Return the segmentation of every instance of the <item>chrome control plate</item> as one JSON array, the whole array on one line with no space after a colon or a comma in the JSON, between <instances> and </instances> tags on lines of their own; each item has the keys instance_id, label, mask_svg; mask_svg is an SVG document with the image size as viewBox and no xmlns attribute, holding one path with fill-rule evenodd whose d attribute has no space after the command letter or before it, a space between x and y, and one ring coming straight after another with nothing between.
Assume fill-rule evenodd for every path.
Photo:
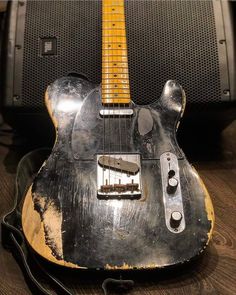
<instances>
[{"instance_id":1,"label":"chrome control plate","mask_svg":"<svg viewBox=\"0 0 236 295\"><path fill-rule=\"evenodd\" d=\"M178 160L175 154L170 152L166 152L161 155L160 160L162 183L163 200L165 211L165 219L166 225L169 230L174 233L178 233L182 232L185 228L185 220L183 208L183 203L179 170ZM173 224L177 224L172 222L172 213L176 213L176 212L182 215L182 217L177 226L173 226ZM169 189L171 179L173 179L175 183L177 183L176 187Z\"/></svg>"}]
</instances>

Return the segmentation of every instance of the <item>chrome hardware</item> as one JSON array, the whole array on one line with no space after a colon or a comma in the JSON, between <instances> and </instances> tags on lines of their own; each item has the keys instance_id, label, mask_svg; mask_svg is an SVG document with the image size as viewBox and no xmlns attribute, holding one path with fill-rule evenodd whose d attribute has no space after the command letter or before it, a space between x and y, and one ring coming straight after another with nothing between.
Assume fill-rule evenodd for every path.
<instances>
[{"instance_id":1,"label":"chrome hardware","mask_svg":"<svg viewBox=\"0 0 236 295\"><path fill-rule=\"evenodd\" d=\"M122 108L118 109L117 107L117 109L111 108L106 108L108 109L104 109L100 110L100 115L104 117L109 116L132 116L133 114L133 109L128 109Z\"/></svg>"},{"instance_id":2,"label":"chrome hardware","mask_svg":"<svg viewBox=\"0 0 236 295\"><path fill-rule=\"evenodd\" d=\"M173 194L175 193L178 186L178 180L175 178L173 177L168 179L167 192L169 194Z\"/></svg>"},{"instance_id":3,"label":"chrome hardware","mask_svg":"<svg viewBox=\"0 0 236 295\"><path fill-rule=\"evenodd\" d=\"M170 226L173 228L178 228L181 222L182 218L182 214L180 212L176 211L175 211L171 213Z\"/></svg>"},{"instance_id":4,"label":"chrome hardware","mask_svg":"<svg viewBox=\"0 0 236 295\"><path fill-rule=\"evenodd\" d=\"M141 180L141 170L140 155L136 154L107 154L103 155L99 154L101 155L97 155L97 192L98 198L107 199L123 199L121 198L129 199L133 199L140 198L142 193ZM117 168L118 163L122 163L121 167ZM130 163L129 169L126 167ZM109 165L107 164L112 163Z\"/></svg>"},{"instance_id":5,"label":"chrome hardware","mask_svg":"<svg viewBox=\"0 0 236 295\"><path fill-rule=\"evenodd\" d=\"M165 212L165 219L168 230L174 233L178 233L182 232L185 228L185 221L183 209L183 204L181 186L179 173L179 169L178 160L175 154L170 152L166 152L161 155L160 160L162 184L163 199Z\"/></svg>"}]
</instances>

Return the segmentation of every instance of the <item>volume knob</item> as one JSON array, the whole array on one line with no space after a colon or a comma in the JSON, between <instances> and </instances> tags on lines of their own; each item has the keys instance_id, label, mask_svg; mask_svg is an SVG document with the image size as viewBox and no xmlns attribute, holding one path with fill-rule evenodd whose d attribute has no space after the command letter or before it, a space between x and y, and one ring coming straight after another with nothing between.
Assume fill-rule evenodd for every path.
<instances>
[{"instance_id":1,"label":"volume knob","mask_svg":"<svg viewBox=\"0 0 236 295\"><path fill-rule=\"evenodd\" d=\"M182 214L178 211L175 211L171 213L170 226L173 228L178 228L181 222L182 218Z\"/></svg>"},{"instance_id":2,"label":"volume knob","mask_svg":"<svg viewBox=\"0 0 236 295\"><path fill-rule=\"evenodd\" d=\"M168 179L167 192L169 194L174 194L176 192L178 185L178 180L175 178L173 177Z\"/></svg>"}]
</instances>

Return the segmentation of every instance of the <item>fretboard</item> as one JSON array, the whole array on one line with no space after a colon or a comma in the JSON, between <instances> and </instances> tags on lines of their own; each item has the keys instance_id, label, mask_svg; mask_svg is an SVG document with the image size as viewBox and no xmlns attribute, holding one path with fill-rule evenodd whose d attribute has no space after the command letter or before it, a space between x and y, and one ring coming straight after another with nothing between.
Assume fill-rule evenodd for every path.
<instances>
[{"instance_id":1,"label":"fretboard","mask_svg":"<svg viewBox=\"0 0 236 295\"><path fill-rule=\"evenodd\" d=\"M102 104L118 104L125 105L130 103L130 93L129 80L128 67L127 46L125 25L125 21L124 0L103 0L103 11L102 42Z\"/></svg>"}]
</instances>

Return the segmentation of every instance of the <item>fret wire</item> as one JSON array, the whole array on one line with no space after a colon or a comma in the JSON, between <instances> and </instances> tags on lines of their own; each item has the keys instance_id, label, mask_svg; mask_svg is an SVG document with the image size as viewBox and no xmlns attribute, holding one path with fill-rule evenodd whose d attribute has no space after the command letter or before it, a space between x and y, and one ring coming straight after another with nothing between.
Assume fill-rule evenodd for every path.
<instances>
[{"instance_id":1,"label":"fret wire","mask_svg":"<svg viewBox=\"0 0 236 295\"><path fill-rule=\"evenodd\" d=\"M111 18L107 17L106 18L104 17L102 21L103 22L123 22L125 25L125 18L118 17L120 18L116 17L118 18L112 17L114 18L110 17Z\"/></svg>"},{"instance_id":2,"label":"fret wire","mask_svg":"<svg viewBox=\"0 0 236 295\"><path fill-rule=\"evenodd\" d=\"M128 77L128 73L106 73L102 72L103 75L127 75ZM113 77L116 78L118 77Z\"/></svg>"},{"instance_id":3,"label":"fret wire","mask_svg":"<svg viewBox=\"0 0 236 295\"><path fill-rule=\"evenodd\" d=\"M122 94L120 93L126 94L130 94L130 93L129 89L127 88L116 88L112 87L114 88L104 88L106 89L102 88L102 92L107 93L105 94L116 93L114 92L106 92L103 90L128 90L129 92L118 92L118 94Z\"/></svg>"},{"instance_id":4,"label":"fret wire","mask_svg":"<svg viewBox=\"0 0 236 295\"><path fill-rule=\"evenodd\" d=\"M106 96L108 97L103 97L103 100L116 100L114 99L121 100L129 100L130 99L130 95L129 97L125 97L113 96Z\"/></svg>"},{"instance_id":5,"label":"fret wire","mask_svg":"<svg viewBox=\"0 0 236 295\"><path fill-rule=\"evenodd\" d=\"M109 76L108 78L103 78L103 81L104 79L115 80L118 78L119 79L119 77L110 78ZM127 79L128 80L128 77L127 78L123 78L123 79ZM115 82L114 84L116 84ZM128 75L127 75L128 76Z\"/></svg>"},{"instance_id":6,"label":"fret wire","mask_svg":"<svg viewBox=\"0 0 236 295\"><path fill-rule=\"evenodd\" d=\"M112 56L114 55L112 51L124 51L122 52L126 51L126 48L122 48L121 47L117 48L103 48L102 50L104 54L106 50L107 52L106 53Z\"/></svg>"},{"instance_id":7,"label":"fret wire","mask_svg":"<svg viewBox=\"0 0 236 295\"><path fill-rule=\"evenodd\" d=\"M126 62L126 63L129 61L122 61L122 59L118 60L114 60L110 59L107 61L103 61L102 63L116 62Z\"/></svg>"},{"instance_id":8,"label":"fret wire","mask_svg":"<svg viewBox=\"0 0 236 295\"><path fill-rule=\"evenodd\" d=\"M121 42L123 43L119 42L103 42L103 44L123 44L123 45L127 43L125 42Z\"/></svg>"},{"instance_id":9,"label":"fret wire","mask_svg":"<svg viewBox=\"0 0 236 295\"><path fill-rule=\"evenodd\" d=\"M122 67L112 66L114 67L111 66L109 67L104 67L102 68L108 69L112 68L113 69L127 69L128 71L128 67Z\"/></svg>"},{"instance_id":10,"label":"fret wire","mask_svg":"<svg viewBox=\"0 0 236 295\"><path fill-rule=\"evenodd\" d=\"M102 56L121 56L126 57L128 55L123 55L111 54L113 55L109 54L102 54Z\"/></svg>"},{"instance_id":11,"label":"fret wire","mask_svg":"<svg viewBox=\"0 0 236 295\"><path fill-rule=\"evenodd\" d=\"M119 37L117 38L122 37L127 37L124 35L116 35L118 36L114 35L103 35L103 37L115 37L115 38Z\"/></svg>"},{"instance_id":12,"label":"fret wire","mask_svg":"<svg viewBox=\"0 0 236 295\"><path fill-rule=\"evenodd\" d=\"M103 7L124 7L124 3L118 3L120 2L109 4L108 4L104 2L103 3Z\"/></svg>"},{"instance_id":13,"label":"fret wire","mask_svg":"<svg viewBox=\"0 0 236 295\"><path fill-rule=\"evenodd\" d=\"M105 95L105 97L112 97L114 96L118 98L124 97L128 98L130 97L130 93L126 92L127 93L121 92L114 92L116 93L112 92L106 92L102 91L102 95Z\"/></svg>"},{"instance_id":14,"label":"fret wire","mask_svg":"<svg viewBox=\"0 0 236 295\"><path fill-rule=\"evenodd\" d=\"M123 15L123 13L111 12L103 12L104 15Z\"/></svg>"},{"instance_id":15,"label":"fret wire","mask_svg":"<svg viewBox=\"0 0 236 295\"><path fill-rule=\"evenodd\" d=\"M118 100L121 101L119 100L127 101L125 100L129 101L130 99L130 97L125 98L127 97L106 97L101 99L104 100L102 101L107 100L105 101L110 100L114 102L114 100Z\"/></svg>"},{"instance_id":16,"label":"fret wire","mask_svg":"<svg viewBox=\"0 0 236 295\"><path fill-rule=\"evenodd\" d=\"M122 89L124 89L127 90L125 89L130 90L128 88L120 87L114 87L106 88L102 87L103 90L112 89L116 90L117 88L117 90ZM118 83L117 82L117 84L118 84Z\"/></svg>"},{"instance_id":17,"label":"fret wire","mask_svg":"<svg viewBox=\"0 0 236 295\"><path fill-rule=\"evenodd\" d=\"M107 61L103 61L102 63L116 62L122 62L122 60L111 60ZM127 61L124 61L124 63L127 63Z\"/></svg>"},{"instance_id":18,"label":"fret wire","mask_svg":"<svg viewBox=\"0 0 236 295\"><path fill-rule=\"evenodd\" d=\"M125 50L128 48L120 48L122 47L115 48L107 47L109 48L106 47L105 49L103 46L102 50ZM120 44L120 45L122 44L118 43L116 44ZM107 44L109 44L108 42Z\"/></svg>"},{"instance_id":19,"label":"fret wire","mask_svg":"<svg viewBox=\"0 0 236 295\"><path fill-rule=\"evenodd\" d=\"M119 23L122 22L120 23L125 23L125 20L102 20L102 22L108 22Z\"/></svg>"},{"instance_id":20,"label":"fret wire","mask_svg":"<svg viewBox=\"0 0 236 295\"><path fill-rule=\"evenodd\" d=\"M105 66L102 68L107 69L123 69L128 70L128 67L126 66Z\"/></svg>"},{"instance_id":21,"label":"fret wire","mask_svg":"<svg viewBox=\"0 0 236 295\"><path fill-rule=\"evenodd\" d=\"M112 8L123 8L125 7L121 5L117 6L119 5L108 5L110 6L104 5L104 9L105 7Z\"/></svg>"},{"instance_id":22,"label":"fret wire","mask_svg":"<svg viewBox=\"0 0 236 295\"><path fill-rule=\"evenodd\" d=\"M124 31L125 33L125 29L121 28L116 28L113 27L109 28L103 28L102 31Z\"/></svg>"},{"instance_id":23,"label":"fret wire","mask_svg":"<svg viewBox=\"0 0 236 295\"><path fill-rule=\"evenodd\" d=\"M102 74L110 74L117 75L124 74L128 74L128 72L124 73L126 72L117 73L113 72L102 72Z\"/></svg>"},{"instance_id":24,"label":"fret wire","mask_svg":"<svg viewBox=\"0 0 236 295\"><path fill-rule=\"evenodd\" d=\"M112 79L104 78L102 78L102 80L105 84L103 85L108 84L129 84L129 79L125 78L121 79L123 78ZM111 82L106 82L108 80ZM118 81L119 79L119 83Z\"/></svg>"},{"instance_id":25,"label":"fret wire","mask_svg":"<svg viewBox=\"0 0 236 295\"><path fill-rule=\"evenodd\" d=\"M124 3L118 3L120 2L109 4L108 4L104 2L103 3L103 7L123 7L124 9Z\"/></svg>"},{"instance_id":26,"label":"fret wire","mask_svg":"<svg viewBox=\"0 0 236 295\"><path fill-rule=\"evenodd\" d=\"M103 48L102 51L126 51L126 48ZM109 55L113 56L112 52L111 55L109 52Z\"/></svg>"},{"instance_id":27,"label":"fret wire","mask_svg":"<svg viewBox=\"0 0 236 295\"><path fill-rule=\"evenodd\" d=\"M114 30L112 31L117 30L117 31L120 30L125 31L125 28L117 28L113 27L109 28L106 27L105 29L104 26L102 30L105 31L110 30Z\"/></svg>"},{"instance_id":28,"label":"fret wire","mask_svg":"<svg viewBox=\"0 0 236 295\"><path fill-rule=\"evenodd\" d=\"M104 82L101 84L106 85L120 84L129 85L129 81L128 80L123 82L113 82L111 79L111 81L107 83L108 82ZM101 80L104 81L104 79Z\"/></svg>"},{"instance_id":29,"label":"fret wire","mask_svg":"<svg viewBox=\"0 0 236 295\"><path fill-rule=\"evenodd\" d=\"M109 55L105 56L103 54L103 60L102 64L114 63L118 64L116 63L124 63L122 62L128 63L127 60L123 61L121 59L118 61L112 61L110 58L109 61L104 61L104 58L107 58L108 56ZM115 67L117 66L112 65ZM120 58L122 58L121 56Z\"/></svg>"},{"instance_id":30,"label":"fret wire","mask_svg":"<svg viewBox=\"0 0 236 295\"><path fill-rule=\"evenodd\" d=\"M105 28L103 27L102 31L113 30L113 31L116 30L118 31L119 30L125 31L125 28L118 28L113 26L113 27L110 28L106 27Z\"/></svg>"}]
</instances>

